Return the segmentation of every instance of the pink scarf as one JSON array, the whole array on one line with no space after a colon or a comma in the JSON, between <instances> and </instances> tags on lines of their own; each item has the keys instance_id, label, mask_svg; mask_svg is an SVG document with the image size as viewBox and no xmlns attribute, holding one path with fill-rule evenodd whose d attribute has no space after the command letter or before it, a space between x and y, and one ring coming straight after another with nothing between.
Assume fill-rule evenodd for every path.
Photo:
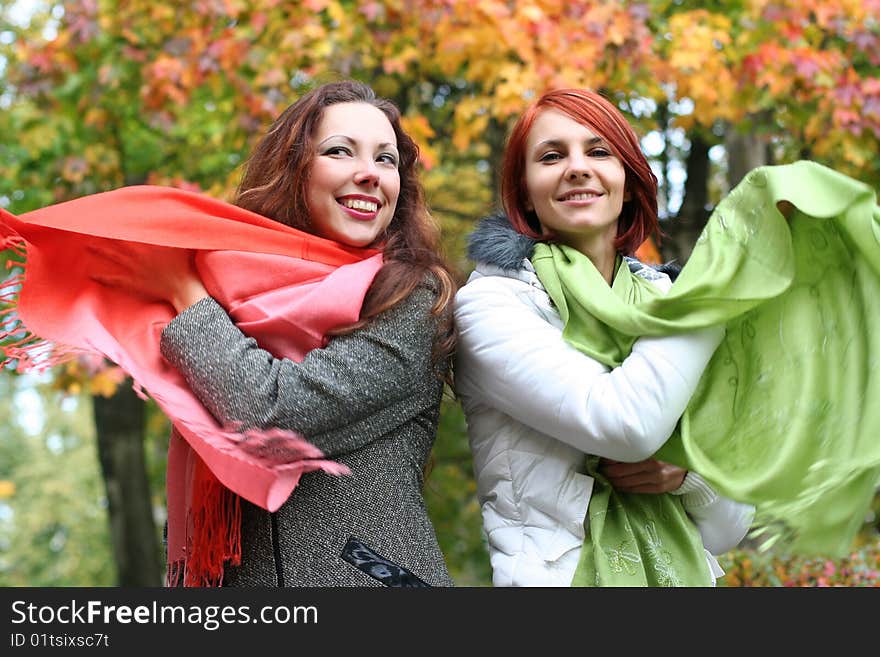
<instances>
[{"instance_id":1,"label":"pink scarf","mask_svg":"<svg viewBox=\"0 0 880 657\"><path fill-rule=\"evenodd\" d=\"M8 339L4 362L18 360L18 370L43 369L83 351L100 354L119 365L134 379L136 389L146 390L173 423L167 473L169 585L221 585L224 565L240 563L240 496L269 511L276 511L289 496L304 472L319 470L334 474L348 473L343 465L323 459L320 451L296 434L279 430L239 432L219 425L191 392L181 374L160 356L160 332L176 313L167 303L150 303L122 291L101 286L89 278L108 264L84 248L97 240L116 240L196 250L195 264L209 293L225 308L239 328L275 356L300 361L309 350L324 346L329 331L358 320L365 293L382 264L381 252L355 249L303 232L238 207L198 194L167 187L133 186L65 202L18 216L0 210L0 247L27 253L26 274L4 284L0 298L15 302L12 310L34 337L14 343L2 330L9 318L0 316L0 338Z\"/></svg>"}]
</instances>

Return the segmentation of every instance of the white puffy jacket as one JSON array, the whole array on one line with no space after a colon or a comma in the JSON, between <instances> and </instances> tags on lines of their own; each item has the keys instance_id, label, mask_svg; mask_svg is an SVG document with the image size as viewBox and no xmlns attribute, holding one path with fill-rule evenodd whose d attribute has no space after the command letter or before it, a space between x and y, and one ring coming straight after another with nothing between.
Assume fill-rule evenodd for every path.
<instances>
[{"instance_id":1,"label":"white puffy jacket","mask_svg":"<svg viewBox=\"0 0 880 657\"><path fill-rule=\"evenodd\" d=\"M511 230L511 246L503 246L505 219L482 241L491 248L473 248L482 243L472 237L470 254L479 264L455 298L455 318L460 336L455 368L456 390L465 411L484 528L488 539L494 586L570 586L585 536L584 521L594 479L584 473L585 453L633 463L651 456L670 436L723 334L722 329L709 329L678 336L639 339L622 365L612 370L568 345L562 338L563 322L527 259L517 260L517 249L530 254L531 246ZM692 471L676 493L701 534L713 576L723 574L712 554L721 554L739 544L749 527L755 509L720 496ZM645 266L636 271L667 291L671 283L667 276Z\"/></svg>"}]
</instances>

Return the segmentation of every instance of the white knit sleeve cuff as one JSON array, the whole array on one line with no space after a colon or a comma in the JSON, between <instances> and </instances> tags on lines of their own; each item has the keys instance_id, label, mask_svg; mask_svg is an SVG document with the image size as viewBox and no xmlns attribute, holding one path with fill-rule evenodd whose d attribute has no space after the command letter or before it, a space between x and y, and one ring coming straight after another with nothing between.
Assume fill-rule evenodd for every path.
<instances>
[{"instance_id":1,"label":"white knit sleeve cuff","mask_svg":"<svg viewBox=\"0 0 880 657\"><path fill-rule=\"evenodd\" d=\"M682 502L684 506L690 508L702 506L712 503L718 499L718 493L699 475L692 471L688 471L681 486L670 493L672 494L682 496Z\"/></svg>"}]
</instances>

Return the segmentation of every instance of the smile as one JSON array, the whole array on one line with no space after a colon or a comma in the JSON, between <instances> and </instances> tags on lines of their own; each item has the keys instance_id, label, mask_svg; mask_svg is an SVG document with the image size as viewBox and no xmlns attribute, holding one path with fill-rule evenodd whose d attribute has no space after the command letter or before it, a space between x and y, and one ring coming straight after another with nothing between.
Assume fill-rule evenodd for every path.
<instances>
[{"instance_id":1,"label":"smile","mask_svg":"<svg viewBox=\"0 0 880 657\"><path fill-rule=\"evenodd\" d=\"M563 202L568 201L586 201L591 200L600 196L600 194L596 192L574 192L563 195L559 200Z\"/></svg>"},{"instance_id":2,"label":"smile","mask_svg":"<svg viewBox=\"0 0 880 657\"><path fill-rule=\"evenodd\" d=\"M344 207L354 210L369 213L374 213L378 211L379 206L378 202L359 199L349 198L338 199L337 202Z\"/></svg>"}]
</instances>

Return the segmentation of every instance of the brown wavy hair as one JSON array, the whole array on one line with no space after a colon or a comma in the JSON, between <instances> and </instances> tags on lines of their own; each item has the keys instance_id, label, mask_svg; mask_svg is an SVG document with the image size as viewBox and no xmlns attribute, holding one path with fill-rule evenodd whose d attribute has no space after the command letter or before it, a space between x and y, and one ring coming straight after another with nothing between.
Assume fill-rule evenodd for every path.
<instances>
[{"instance_id":1,"label":"brown wavy hair","mask_svg":"<svg viewBox=\"0 0 880 657\"><path fill-rule=\"evenodd\" d=\"M379 98L368 85L351 79L322 85L304 94L275 120L247 160L234 202L238 206L307 232L312 232L307 201L307 193L312 163L316 154L314 136L326 108L335 104L356 102L370 104L384 113L394 130L399 154L400 192L393 217L383 236L383 264L366 295L358 323L335 330L334 335L349 333L400 302L430 275L438 293L431 313L439 319L432 359L448 373L447 365L455 346L455 332L452 319L451 304L456 288L456 278L441 252L439 227L428 212L422 187L418 177L419 147L402 128L400 111L390 100Z\"/></svg>"},{"instance_id":2,"label":"brown wavy hair","mask_svg":"<svg viewBox=\"0 0 880 657\"><path fill-rule=\"evenodd\" d=\"M510 222L517 231L535 239L543 239L540 224L534 211L527 211L528 192L525 183L526 141L536 118L544 110L555 109L588 127L605 141L620 160L626 172L626 188L632 198L625 202L619 219L615 249L625 255L632 255L649 235L659 235L657 192L657 179L641 149L637 135L621 112L602 95L587 89L558 89L547 92L525 110L511 131L503 157L501 181L502 204Z\"/></svg>"}]
</instances>

